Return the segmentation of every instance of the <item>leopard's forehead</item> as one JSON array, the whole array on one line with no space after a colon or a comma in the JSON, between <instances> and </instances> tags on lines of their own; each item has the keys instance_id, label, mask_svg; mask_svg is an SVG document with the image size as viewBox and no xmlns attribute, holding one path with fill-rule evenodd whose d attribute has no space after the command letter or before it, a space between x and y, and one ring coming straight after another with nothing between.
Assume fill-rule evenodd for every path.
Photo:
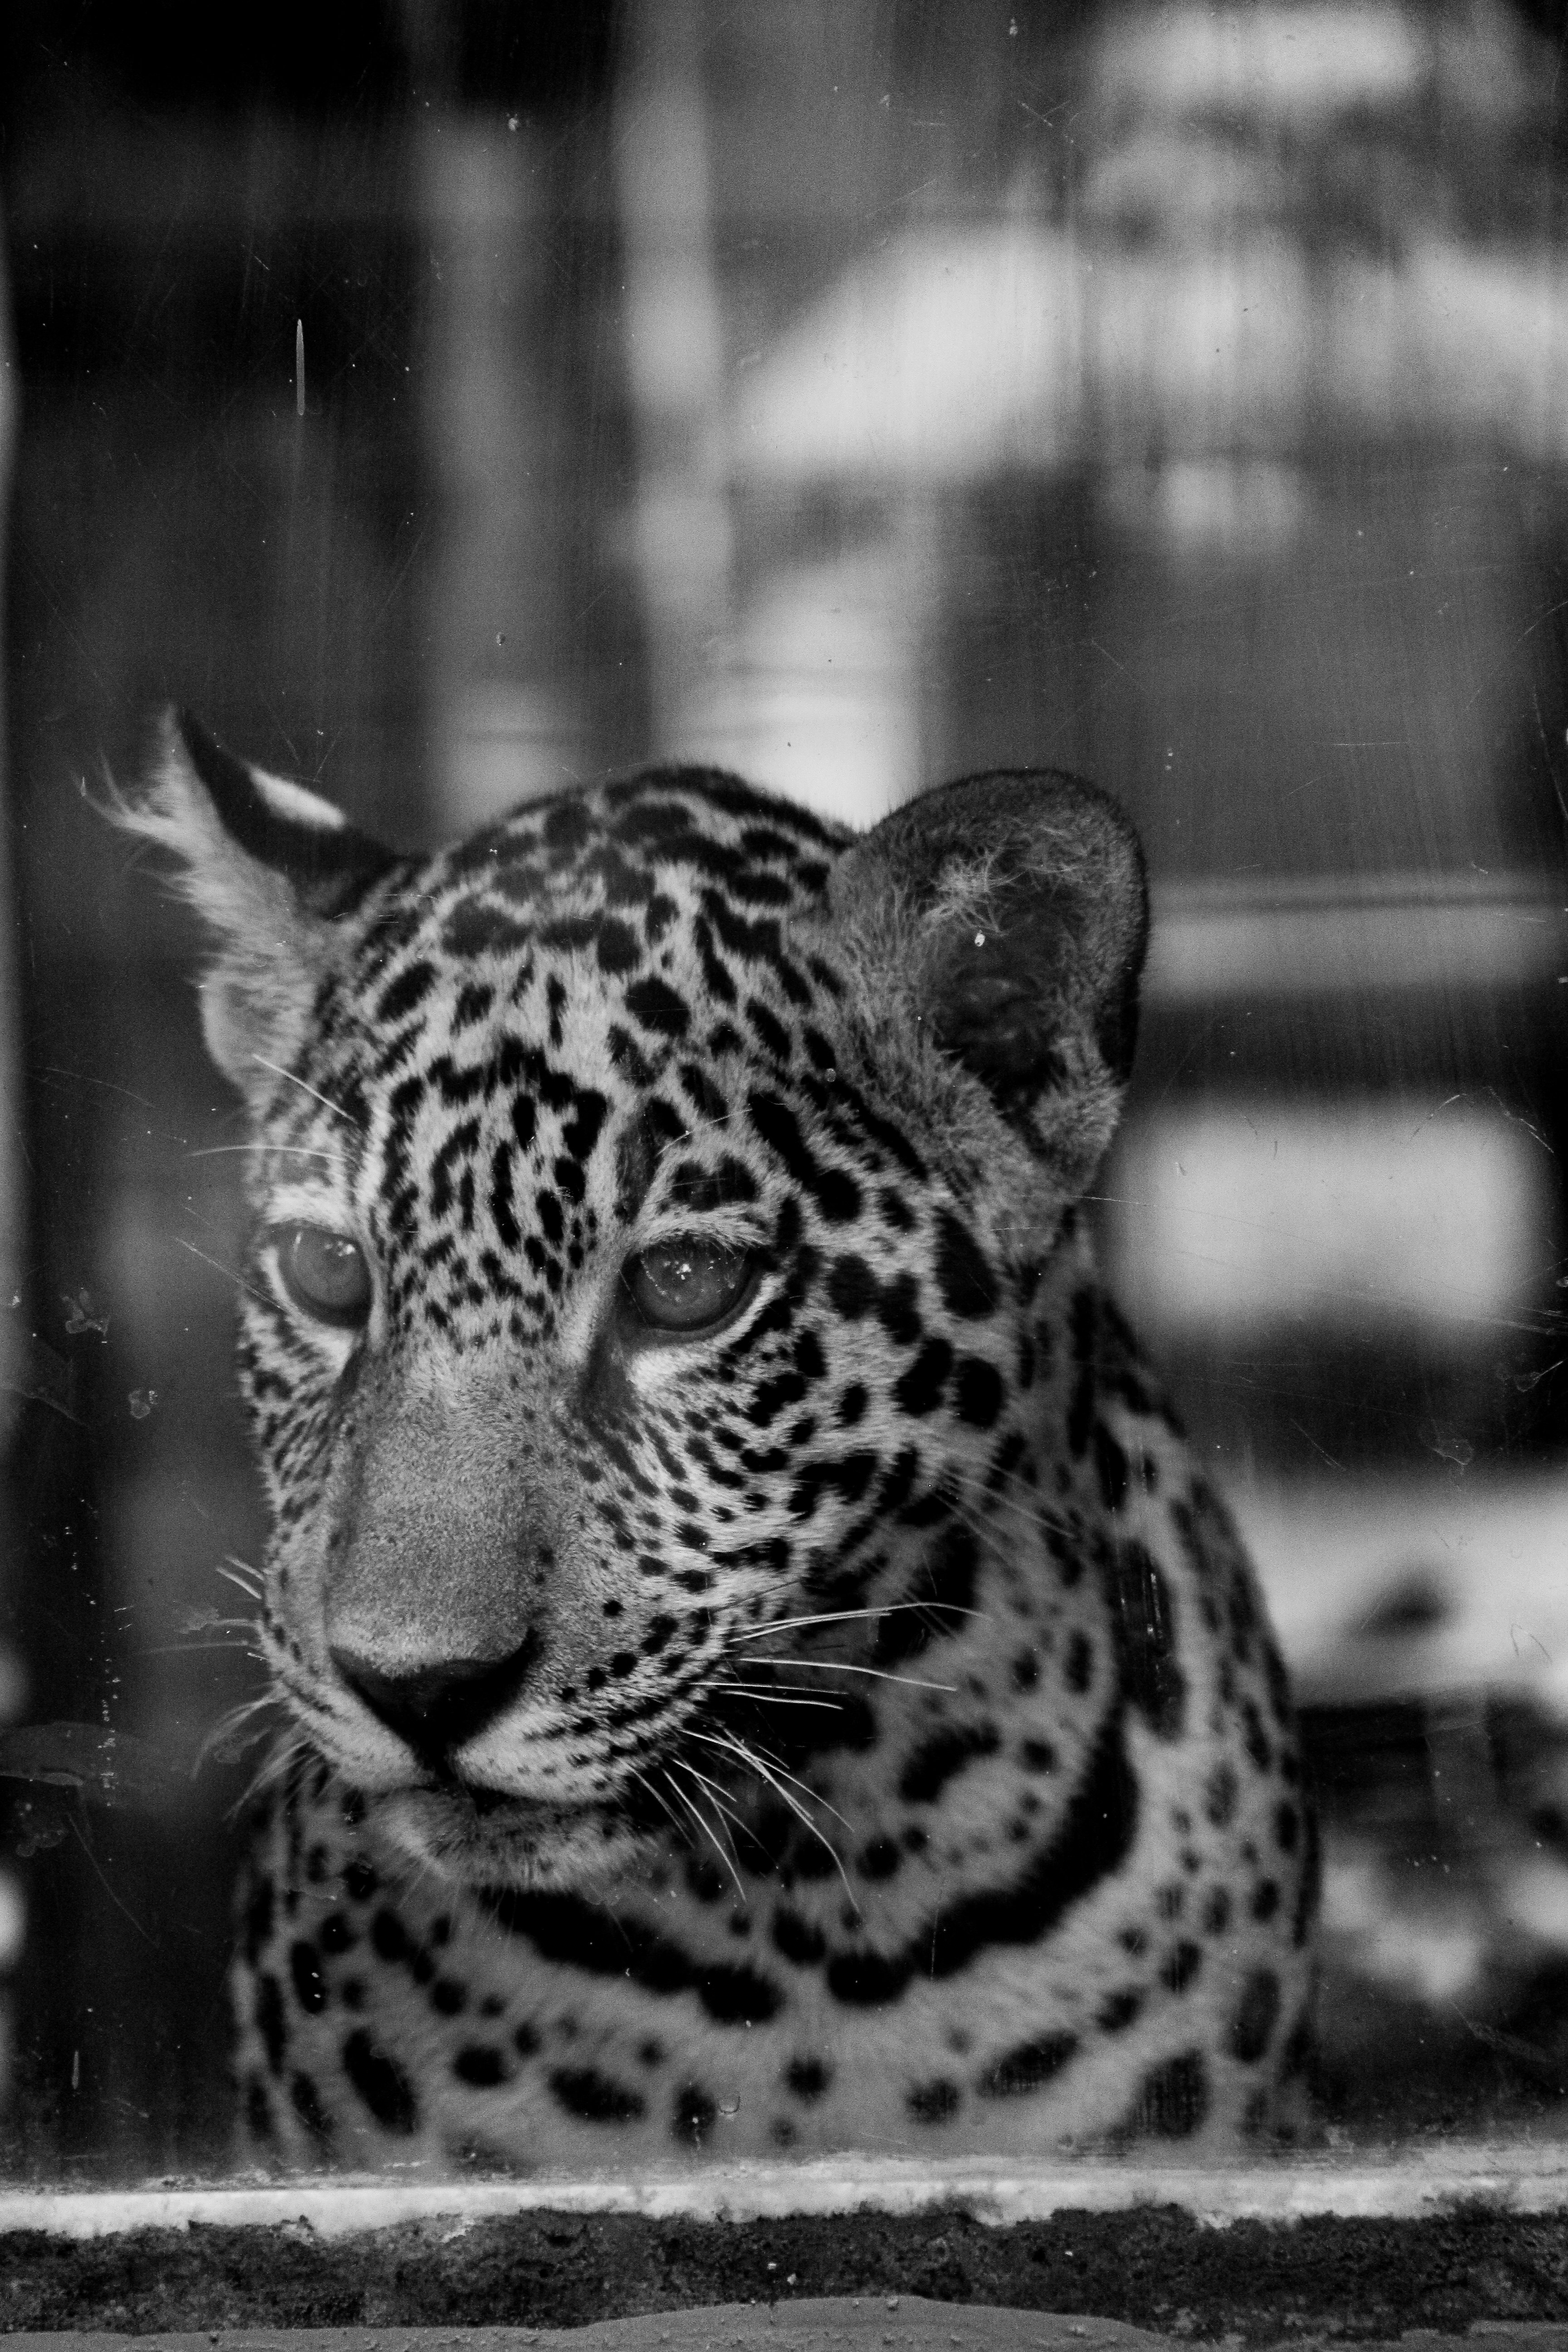
<instances>
[{"instance_id":1,"label":"leopard's forehead","mask_svg":"<svg viewBox=\"0 0 1568 2352\"><path fill-rule=\"evenodd\" d=\"M597 1005L604 1045L632 1077L691 1034L699 999L712 1013L742 1012L755 991L805 1007L814 997L809 977L784 945L787 919L819 905L841 840L809 814L708 771L678 771L563 796L522 809L422 864L395 870L365 904L345 977L360 1016L382 1041L419 1014L427 1043L433 1020L460 1034L510 1013L509 1030L530 1025L542 1045Z\"/></svg>"},{"instance_id":2,"label":"leopard's forehead","mask_svg":"<svg viewBox=\"0 0 1568 2352\"><path fill-rule=\"evenodd\" d=\"M587 950L599 971L619 979L657 960L673 926L707 921L731 953L765 952L781 919L819 902L835 856L848 837L804 811L712 772L685 769L578 792L524 807L399 877L384 891L365 942L372 957L433 956L448 966L552 951Z\"/></svg>"},{"instance_id":3,"label":"leopard's forehead","mask_svg":"<svg viewBox=\"0 0 1568 2352\"><path fill-rule=\"evenodd\" d=\"M832 1062L820 1024L830 1018L840 981L816 944L791 936L790 920L820 907L842 835L799 809L710 772L687 770L600 787L528 806L432 858L390 872L344 929L339 964L321 992L304 1061L316 1099L285 1091L277 1107L294 1145L301 1121L320 1128L328 1102L343 1117L331 1139L351 1164L362 1214L397 1291L426 1297L443 1279L482 1289L484 1310L502 1328L547 1321L608 1220L629 1223L655 1179L700 1205L752 1196L742 1164L763 1150L752 1115L756 1093Z\"/></svg>"}]
</instances>

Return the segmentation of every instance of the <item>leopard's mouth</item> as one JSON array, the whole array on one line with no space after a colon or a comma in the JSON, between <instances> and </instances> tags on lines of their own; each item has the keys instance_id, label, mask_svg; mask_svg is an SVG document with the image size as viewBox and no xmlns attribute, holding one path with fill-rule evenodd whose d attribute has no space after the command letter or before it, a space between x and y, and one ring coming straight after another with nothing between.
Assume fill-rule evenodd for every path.
<instances>
[{"instance_id":1,"label":"leopard's mouth","mask_svg":"<svg viewBox=\"0 0 1568 2352\"><path fill-rule=\"evenodd\" d=\"M444 1774L381 1799L380 1819L395 1843L436 1873L469 1886L584 1887L605 1878L635 1873L650 1859L658 1843L653 1823L641 1822L617 1794L571 1803L511 1793Z\"/></svg>"},{"instance_id":2,"label":"leopard's mouth","mask_svg":"<svg viewBox=\"0 0 1568 2352\"><path fill-rule=\"evenodd\" d=\"M509 1791L486 1784L470 1781L454 1773L426 1776L401 1792L405 1799L419 1805L431 1818L448 1821L455 1830L493 1832L541 1833L554 1826L566 1828L593 1820L608 1810L596 1802L573 1803Z\"/></svg>"},{"instance_id":3,"label":"leopard's mouth","mask_svg":"<svg viewBox=\"0 0 1568 2352\"><path fill-rule=\"evenodd\" d=\"M467 1806L479 1820L497 1815L507 1818L528 1819L563 1810L559 1807L547 1807L539 1801L517 1795L485 1785L466 1782L456 1776L428 1783L431 1793L444 1795L458 1807Z\"/></svg>"},{"instance_id":4,"label":"leopard's mouth","mask_svg":"<svg viewBox=\"0 0 1568 2352\"><path fill-rule=\"evenodd\" d=\"M605 1816L624 1819L635 1817L637 1809L629 1802L626 1792L617 1788L605 1794L574 1799L510 1790L451 1771L426 1774L409 1783L404 1794L429 1800L433 1807L448 1807L456 1817L523 1824L556 1821L569 1822Z\"/></svg>"}]
</instances>

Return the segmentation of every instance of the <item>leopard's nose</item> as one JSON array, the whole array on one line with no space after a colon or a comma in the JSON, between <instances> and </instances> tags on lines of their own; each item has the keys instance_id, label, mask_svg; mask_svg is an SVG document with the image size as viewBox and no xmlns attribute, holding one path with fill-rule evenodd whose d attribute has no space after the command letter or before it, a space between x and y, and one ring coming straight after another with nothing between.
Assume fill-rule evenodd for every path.
<instances>
[{"instance_id":1,"label":"leopard's nose","mask_svg":"<svg viewBox=\"0 0 1568 2352\"><path fill-rule=\"evenodd\" d=\"M339 1673L365 1705L426 1761L439 1763L475 1737L503 1712L521 1690L534 1663L537 1643L531 1633L517 1650L501 1658L455 1657L425 1662L414 1667L395 1671L347 1646L333 1646L330 1654Z\"/></svg>"}]
</instances>

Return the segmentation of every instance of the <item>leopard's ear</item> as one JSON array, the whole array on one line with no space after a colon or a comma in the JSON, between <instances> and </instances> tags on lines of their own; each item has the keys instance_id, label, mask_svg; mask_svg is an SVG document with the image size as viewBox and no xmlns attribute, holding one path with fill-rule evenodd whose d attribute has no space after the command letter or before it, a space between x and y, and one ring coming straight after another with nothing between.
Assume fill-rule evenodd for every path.
<instances>
[{"instance_id":1,"label":"leopard's ear","mask_svg":"<svg viewBox=\"0 0 1568 2352\"><path fill-rule=\"evenodd\" d=\"M977 1081L992 1108L1055 1180L1052 1190L1074 1199L1086 1188L1114 1129L1134 1050L1139 979L1147 939L1147 889L1137 836L1114 803L1093 787L1056 771L990 772L931 791L898 810L842 856L829 884L829 907L860 974L859 999L873 1030L873 1058L902 1071L937 1125L975 1124L975 1091L950 1084L955 1073Z\"/></svg>"},{"instance_id":2,"label":"leopard's ear","mask_svg":"<svg viewBox=\"0 0 1568 2352\"><path fill-rule=\"evenodd\" d=\"M188 713L166 716L152 779L121 817L127 828L159 845L177 860L176 887L205 919L217 949L202 985L203 1030L215 1062L244 1093L266 1092L265 1068L287 1066L300 1045L320 981L333 955L332 919L355 905L370 883L394 862L393 854L348 824L337 808L303 787L253 767L231 755Z\"/></svg>"}]
</instances>

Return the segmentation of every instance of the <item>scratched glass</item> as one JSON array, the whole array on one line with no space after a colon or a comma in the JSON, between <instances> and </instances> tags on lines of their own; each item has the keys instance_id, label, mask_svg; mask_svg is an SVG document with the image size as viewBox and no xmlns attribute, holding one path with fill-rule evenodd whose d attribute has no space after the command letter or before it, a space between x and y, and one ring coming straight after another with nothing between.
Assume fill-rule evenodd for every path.
<instances>
[{"instance_id":1,"label":"scratched glass","mask_svg":"<svg viewBox=\"0 0 1568 2352\"><path fill-rule=\"evenodd\" d=\"M244 69L48 11L4 36L11 403L6 930L0 1025L0 1962L9 2007L4 2144L12 2179L109 2182L245 2163L228 2082L235 1889L247 1794L289 1738L265 1685L255 1621L268 1521L232 1368L237 1303L278 1318L374 1393L384 1279L303 1181L268 1211L270 1238L248 1255L237 1098L205 1055L193 983L203 935L162 887L165 862L110 821L148 769L160 710L189 705L226 746L338 805L376 839L424 852L523 803L658 761L708 762L861 831L927 787L982 771L1049 767L1096 780L1141 834L1153 909L1137 1058L1116 1139L1085 1188L1102 1266L1251 1548L1299 1708L1322 1838L1322 1966L1298 2147L1412 2146L1435 2135L1553 2137L1568 2071L1567 278L1553 226L1563 200L1558 62L1532 16L1436 5L368 10L311 45L307 76L286 19ZM1055 1845L1033 1843L1023 1798L1067 1768L979 1701L906 1759L887 1818L842 1821L835 1781L773 1708L880 1675L941 1688L964 1609L938 1592L919 1636L837 1650L772 1626L728 1682L748 1706L662 1782L660 1835L713 1916L735 1915L724 1975L685 1946L626 1929L639 1995L676 2029L638 2046L552 2047L563 2021L452 1975L426 1901L420 1932L356 1914L337 1941L272 1924L261 1936L285 2006L276 2052L252 1977L242 1989L253 2107L287 2116L321 2165L354 2156L316 2127L298 2039L329 2043L384 2126L421 2090L377 2021L347 1937L447 2035L439 2062L479 2168L520 2161L484 2112L530 2065L605 2170L850 2143L856 2038L879 2034L899 2120L864 2134L878 2154L1030 2146L1031 2116L1166 2002L1201 2000L1240 1947L1220 1899L1267 1916L1258 1855L1185 1866L1173 1816L1161 1923L1069 1988L1072 2021L980 2049L919 2044L878 1904L930 1869L921 1917L932 1985L994 1932L1026 1965L1097 1902L1126 1861L1110 1800ZM694 1390L695 1370L788 1287L722 1185L641 1232L605 1298L616 1409ZM505 1811L480 1749L540 1672L538 1620L500 1662L384 1657L341 1642L339 1702L450 1791L468 1756L474 1823ZM1060 1041L1019 1043L979 980L931 999L941 1045L994 1100L1060 1082ZM1119 1668L1144 1754L1174 1752L1183 1635L1161 1622L1158 1576L1131 1608ZM881 1276L843 1270L833 1331L894 1348L901 1309ZM1151 2059L1142 2123L1168 2153L1204 2120L1196 2079ZM544 1967L567 1931L524 1887L492 1890L491 1931ZM837 2021L786 2039L776 2007L838 1967ZM1284 2033L1257 1969L1238 1979L1227 2045ZM955 1847L961 1898L921 1853L928 1817L942 1838L996 1841L978 1876ZM738 2036L773 2034L778 2084L725 2072ZM992 1409L982 1371L954 1369L948 1404L979 1427ZM487 1481L513 1474L474 1438L475 1559ZM551 1549L535 1528L513 1569L548 1580Z\"/></svg>"}]
</instances>

